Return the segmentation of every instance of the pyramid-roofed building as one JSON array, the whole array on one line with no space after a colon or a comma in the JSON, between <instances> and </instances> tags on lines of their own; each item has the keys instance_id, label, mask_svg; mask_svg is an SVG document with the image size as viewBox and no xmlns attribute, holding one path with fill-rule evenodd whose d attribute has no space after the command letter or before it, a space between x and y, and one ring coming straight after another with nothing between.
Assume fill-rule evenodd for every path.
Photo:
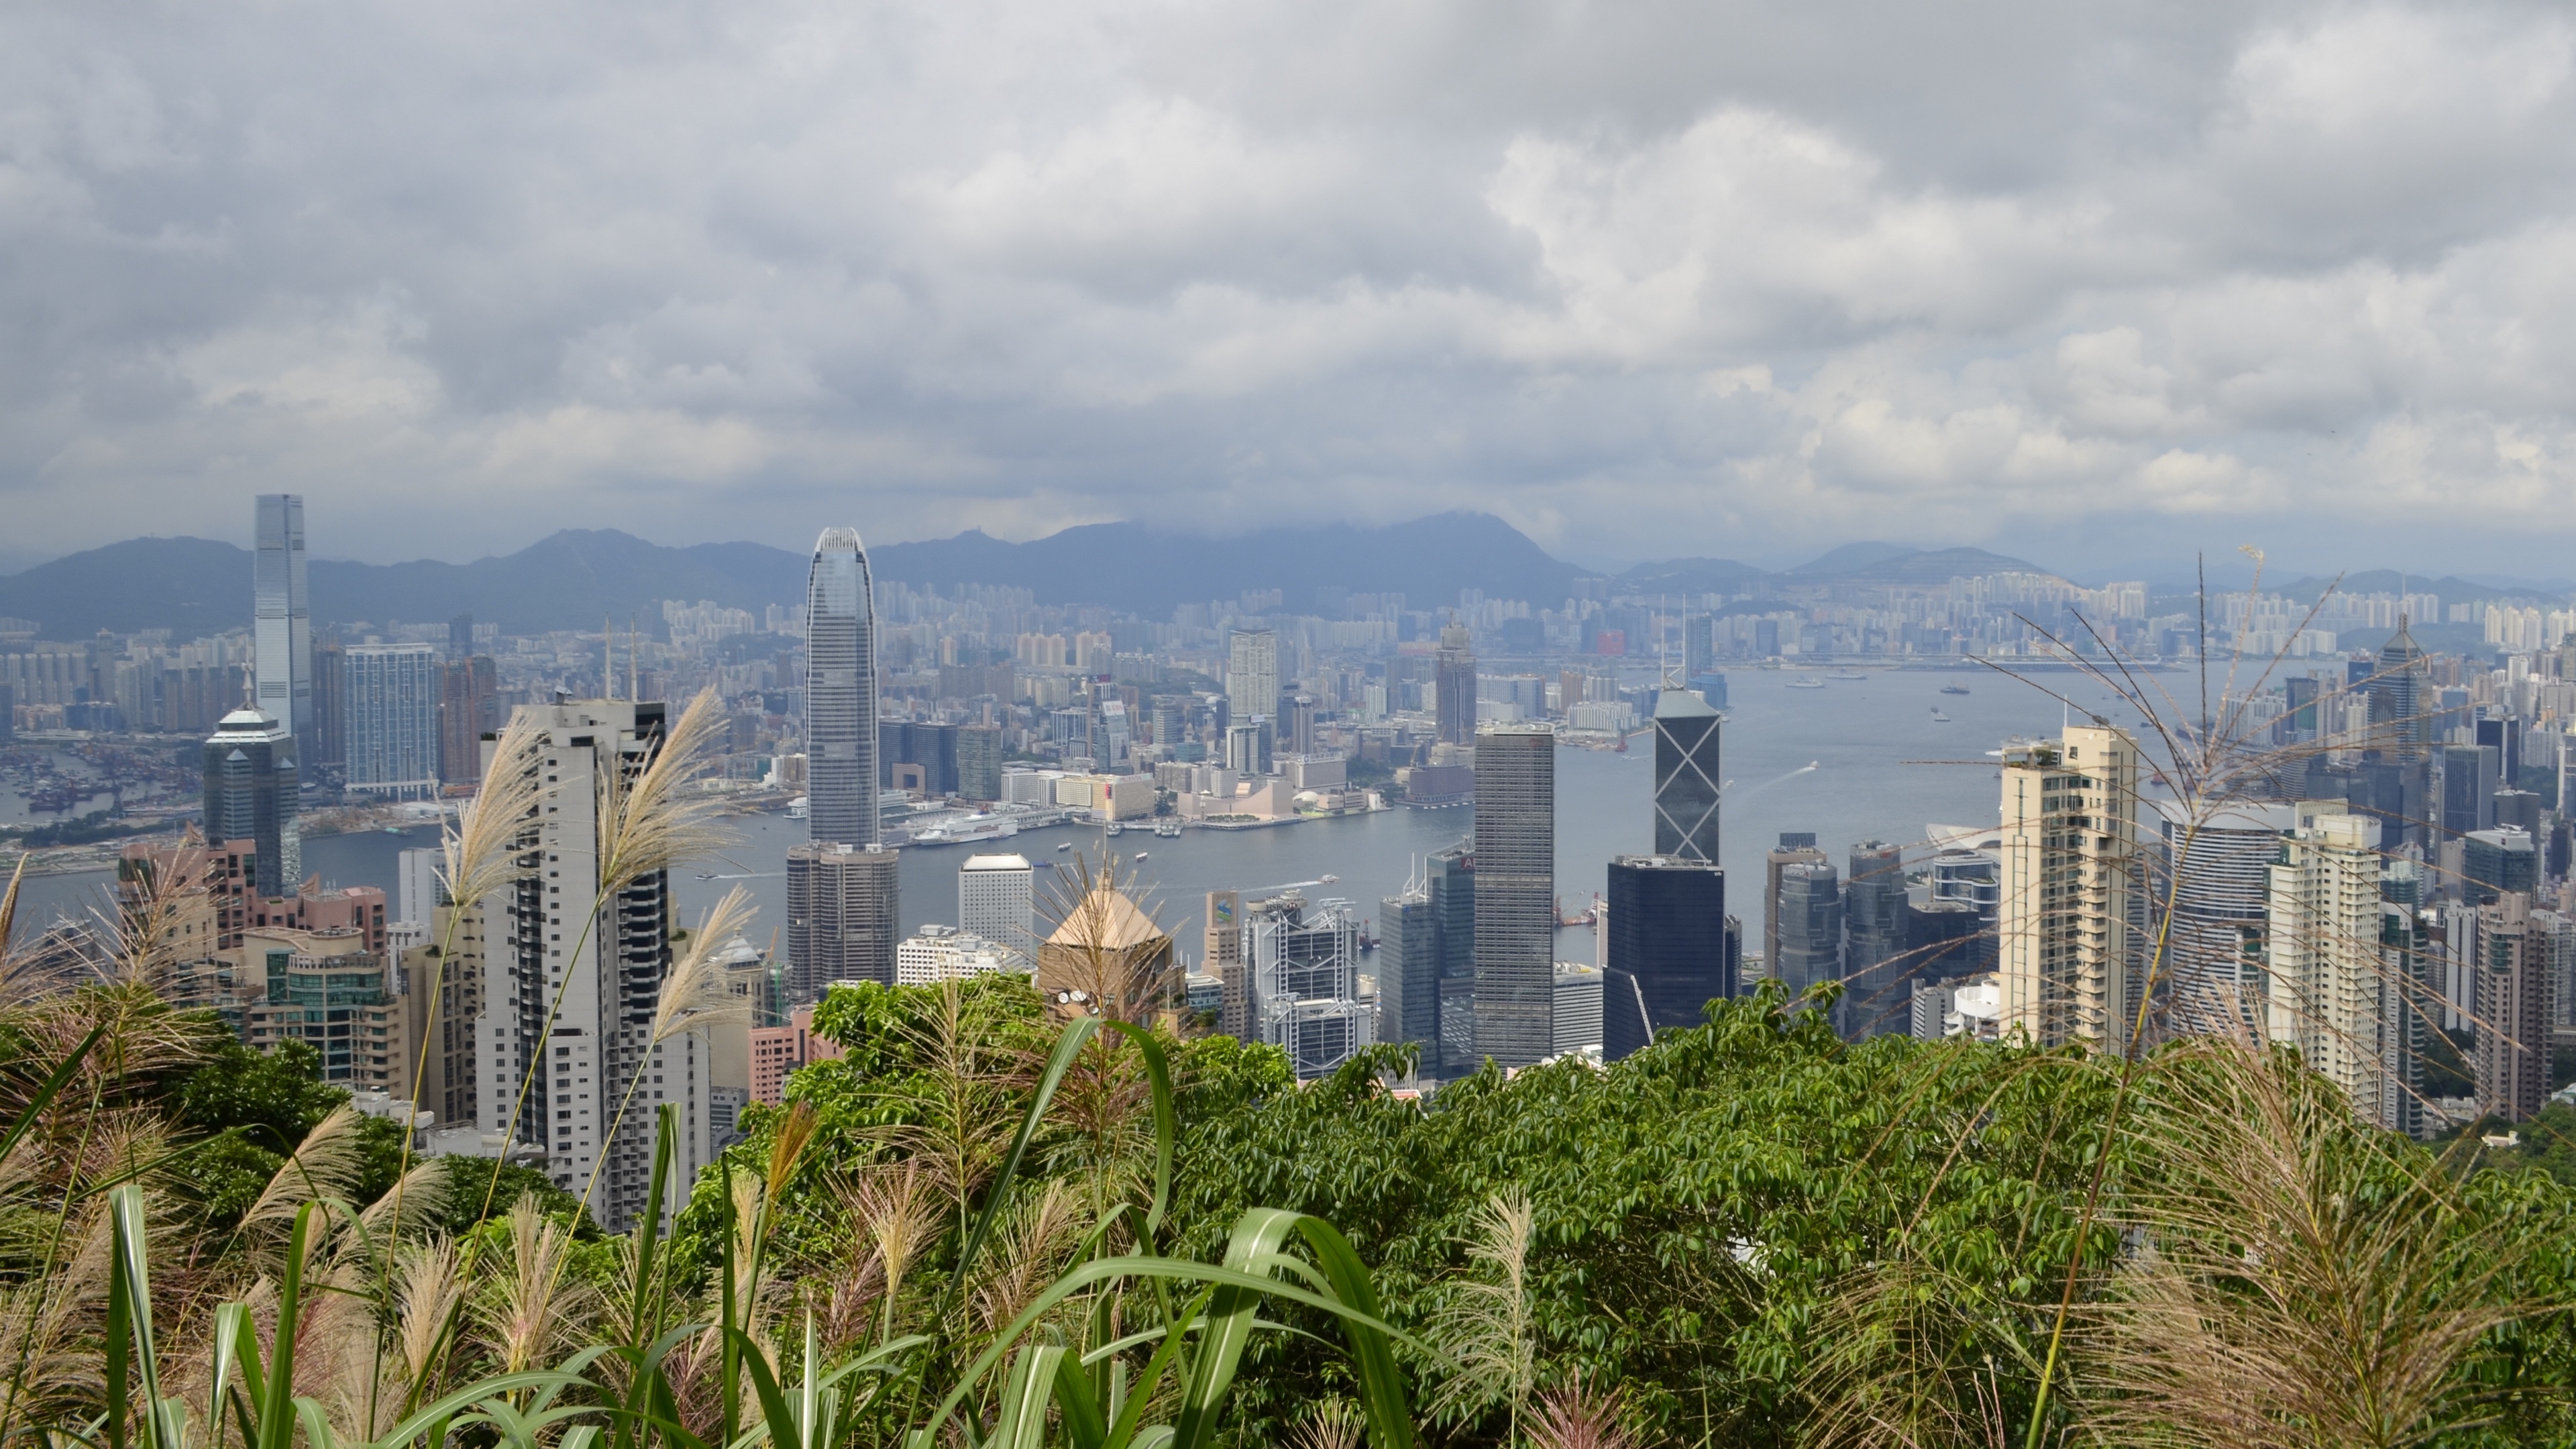
<instances>
[{"instance_id":1,"label":"pyramid-roofed building","mask_svg":"<svg viewBox=\"0 0 2576 1449\"><path fill-rule=\"evenodd\" d=\"M1104 1015L1139 1022L1169 1007L1182 982L1174 964L1172 936L1111 879L1103 878L1093 885L1040 946L1036 985L1061 1015Z\"/></svg>"}]
</instances>

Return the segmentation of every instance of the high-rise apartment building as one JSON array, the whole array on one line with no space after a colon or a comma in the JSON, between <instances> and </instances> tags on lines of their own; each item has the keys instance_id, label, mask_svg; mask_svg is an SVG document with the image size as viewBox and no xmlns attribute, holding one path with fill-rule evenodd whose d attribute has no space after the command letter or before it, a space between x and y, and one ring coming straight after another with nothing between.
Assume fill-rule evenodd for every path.
<instances>
[{"instance_id":1,"label":"high-rise apartment building","mask_svg":"<svg viewBox=\"0 0 2576 1449\"><path fill-rule=\"evenodd\" d=\"M604 787L612 772L629 779L648 766L665 733L664 706L626 701L578 701L520 708L539 740L528 761L540 798L521 841L535 869L487 898L482 908L485 970L474 1037L482 1129L545 1149L545 1170L557 1185L577 1194L588 1191L591 1214L612 1233L630 1229L650 1187L659 1106L674 1105L679 1122L678 1182L691 1182L711 1157L712 1044L691 1031L653 1041L653 1024L672 962L672 896L665 871L622 882L603 881Z\"/></svg>"},{"instance_id":2,"label":"high-rise apartment building","mask_svg":"<svg viewBox=\"0 0 2576 1449\"><path fill-rule=\"evenodd\" d=\"M1781 832L1776 847L1765 855L1764 931L1764 975L1778 978L1777 966L1781 955L1781 918L1779 904L1784 871L1793 865L1826 864L1828 859L1816 846L1817 836L1812 832Z\"/></svg>"},{"instance_id":3,"label":"high-rise apartment building","mask_svg":"<svg viewBox=\"0 0 2576 1449\"><path fill-rule=\"evenodd\" d=\"M787 856L787 895L790 992L796 1003L818 1001L830 983L841 980L895 984L895 950L901 939L897 853L820 841L789 849Z\"/></svg>"},{"instance_id":4,"label":"high-rise apartment building","mask_svg":"<svg viewBox=\"0 0 2576 1449\"><path fill-rule=\"evenodd\" d=\"M818 844L875 845L880 834L876 625L869 565L857 530L831 527L820 534L811 563L806 611L807 676L805 702L809 839ZM892 937L885 942L885 974L868 978L892 982Z\"/></svg>"},{"instance_id":5,"label":"high-rise apartment building","mask_svg":"<svg viewBox=\"0 0 2576 1449\"><path fill-rule=\"evenodd\" d=\"M1274 718L1279 707L1280 679L1277 636L1271 628L1237 629L1230 635L1226 687L1232 720L1243 723L1257 717Z\"/></svg>"},{"instance_id":6,"label":"high-rise apartment building","mask_svg":"<svg viewBox=\"0 0 2576 1449\"><path fill-rule=\"evenodd\" d=\"M303 511L301 495L260 495L256 502L254 651L255 707L283 725L296 742L297 756L312 743L313 711L310 626Z\"/></svg>"},{"instance_id":7,"label":"high-rise apartment building","mask_svg":"<svg viewBox=\"0 0 2576 1449\"><path fill-rule=\"evenodd\" d=\"M473 785L481 776L481 739L500 728L494 660L487 656L471 655L441 664L438 710L438 775L447 784Z\"/></svg>"},{"instance_id":8,"label":"high-rise apartment building","mask_svg":"<svg viewBox=\"0 0 2576 1449\"><path fill-rule=\"evenodd\" d=\"M2524 894L2513 893L2477 910L2475 1073L2479 1111L2507 1122L2522 1122L2536 1116L2548 1100L2553 1010L2551 934Z\"/></svg>"},{"instance_id":9,"label":"high-rise apartment building","mask_svg":"<svg viewBox=\"0 0 2576 1449\"><path fill-rule=\"evenodd\" d=\"M1542 724L1493 726L1475 735L1475 1040L1477 1053L1508 1068L1534 1064L1551 1053L1554 919L1554 736L1552 727Z\"/></svg>"},{"instance_id":10,"label":"high-rise apartment building","mask_svg":"<svg viewBox=\"0 0 2576 1449\"><path fill-rule=\"evenodd\" d=\"M959 872L959 929L1017 953L1024 963L1035 963L1038 940L1035 930L1034 867L1024 855L995 853L971 855Z\"/></svg>"},{"instance_id":11,"label":"high-rise apartment building","mask_svg":"<svg viewBox=\"0 0 2576 1449\"><path fill-rule=\"evenodd\" d=\"M253 841L257 859L248 882L256 896L271 899L293 895L303 879L298 822L299 785L293 737L282 721L255 708L243 708L226 715L203 747L203 812L205 837L210 842Z\"/></svg>"},{"instance_id":12,"label":"high-rise apartment building","mask_svg":"<svg viewBox=\"0 0 2576 1449\"><path fill-rule=\"evenodd\" d=\"M1468 630L1454 621L1441 630L1435 662L1435 716L1439 742L1455 745L1477 744L1477 708L1478 696L1477 665Z\"/></svg>"},{"instance_id":13,"label":"high-rise apartment building","mask_svg":"<svg viewBox=\"0 0 2576 1449\"><path fill-rule=\"evenodd\" d=\"M2161 799L2150 804L2162 833L2150 863L2148 899L2159 907L2170 901L2172 918L2164 934L2163 986L2169 991L2168 1026L2172 1032L2242 1035L2260 1031L2264 1010L2264 938L2272 866L2281 856L2284 837L2296 824L2292 806L2239 800L2191 810Z\"/></svg>"},{"instance_id":14,"label":"high-rise apartment building","mask_svg":"<svg viewBox=\"0 0 2576 1449\"><path fill-rule=\"evenodd\" d=\"M2343 812L2340 802L2313 802L2297 806L2299 820L2280 847L2280 863L2269 866L2265 1020L2267 1040L2298 1048L2303 1063L2344 1089L2359 1117L2401 1131L2413 1084L2412 1019L2425 1003L2410 1000L2404 954L2390 960L2387 928L2377 820Z\"/></svg>"},{"instance_id":15,"label":"high-rise apartment building","mask_svg":"<svg viewBox=\"0 0 2576 1449\"><path fill-rule=\"evenodd\" d=\"M2125 1049L2143 990L2142 923L2131 914L2140 894L2138 833L2139 763L2135 743L2123 730L2101 727L2070 727L2061 740L2011 743L2004 749L1998 858L1997 953L2003 1029L2048 1047L2080 1042L2108 1051Z\"/></svg>"},{"instance_id":16,"label":"high-rise apartment building","mask_svg":"<svg viewBox=\"0 0 2576 1449\"><path fill-rule=\"evenodd\" d=\"M1920 973L1908 946L1908 889L1901 847L1874 840L1852 846L1843 893L1843 970L1846 989L1837 1011L1841 1035L1852 1041L1883 1034L1904 1034L1910 1030L1912 985Z\"/></svg>"},{"instance_id":17,"label":"high-rise apartment building","mask_svg":"<svg viewBox=\"0 0 2576 1449\"><path fill-rule=\"evenodd\" d=\"M342 719L345 783L349 789L381 798L406 800L434 798L440 791L438 715L442 688L442 668L435 647L425 644L352 646L345 651Z\"/></svg>"},{"instance_id":18,"label":"high-rise apartment building","mask_svg":"<svg viewBox=\"0 0 2576 1449\"><path fill-rule=\"evenodd\" d=\"M1722 869L1707 862L1668 855L1614 857L1607 870L1605 971L1601 987L1601 1041L1604 1060L1617 1060L1650 1043L1658 1030L1699 1026L1707 1002L1736 995L1741 943L1740 925L1725 912L1725 878Z\"/></svg>"},{"instance_id":19,"label":"high-rise apartment building","mask_svg":"<svg viewBox=\"0 0 2576 1449\"><path fill-rule=\"evenodd\" d=\"M1653 798L1655 854L1719 864L1720 791L1723 779L1720 764L1720 717L1699 694L1669 687L1660 692L1654 713L1655 779Z\"/></svg>"}]
</instances>

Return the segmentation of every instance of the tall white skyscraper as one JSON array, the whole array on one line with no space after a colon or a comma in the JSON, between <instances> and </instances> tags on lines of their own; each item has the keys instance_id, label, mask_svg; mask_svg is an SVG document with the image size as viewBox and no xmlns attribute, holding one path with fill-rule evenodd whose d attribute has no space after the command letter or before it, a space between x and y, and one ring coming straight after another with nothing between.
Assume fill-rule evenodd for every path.
<instances>
[{"instance_id":1,"label":"tall white skyscraper","mask_svg":"<svg viewBox=\"0 0 2576 1449\"><path fill-rule=\"evenodd\" d=\"M1256 716L1273 718L1277 715L1280 686L1277 636L1271 629L1238 630L1231 635L1226 683L1231 723L1244 724Z\"/></svg>"},{"instance_id":2,"label":"tall white skyscraper","mask_svg":"<svg viewBox=\"0 0 2576 1449\"><path fill-rule=\"evenodd\" d=\"M866 847L879 839L875 622L869 566L856 529L828 528L819 537L811 564L806 619L807 663L806 702L807 787L810 840Z\"/></svg>"},{"instance_id":3,"label":"tall white skyscraper","mask_svg":"<svg viewBox=\"0 0 2576 1449\"><path fill-rule=\"evenodd\" d=\"M1033 867L1026 857L1014 854L979 854L970 857L961 868L959 878L959 929L1017 952L1025 962L1035 963L1037 942L1034 925Z\"/></svg>"},{"instance_id":4,"label":"tall white skyscraper","mask_svg":"<svg viewBox=\"0 0 2576 1449\"><path fill-rule=\"evenodd\" d=\"M424 644L350 646L344 652L342 696L343 756L348 789L390 799L432 799L440 790L438 721L441 663L435 646Z\"/></svg>"},{"instance_id":5,"label":"tall white skyscraper","mask_svg":"<svg viewBox=\"0 0 2576 1449\"><path fill-rule=\"evenodd\" d=\"M312 659L302 498L298 495L261 495L256 499L254 665L256 708L285 726L295 739L300 759L313 743Z\"/></svg>"},{"instance_id":6,"label":"tall white skyscraper","mask_svg":"<svg viewBox=\"0 0 2576 1449\"><path fill-rule=\"evenodd\" d=\"M2297 1046L2304 1063L2346 1090L2358 1116L2401 1131L2413 1083L2410 1064L2413 1018L2426 1004L2407 997L2412 975L2384 942L2380 824L2373 817L2344 813L2343 802L2305 802L2295 807L2299 819L2270 867L2265 941L2267 1036L2272 1043Z\"/></svg>"},{"instance_id":7,"label":"tall white skyscraper","mask_svg":"<svg viewBox=\"0 0 2576 1449\"><path fill-rule=\"evenodd\" d=\"M678 1106L678 1171L682 1194L711 1157L712 1043L691 1032L655 1044L651 1026L673 957L669 938L673 908L667 873L652 873L619 889L586 921L601 888L601 782L612 769L631 776L647 766L662 737L666 713L660 703L581 701L519 708L543 736L529 766L539 779L540 801L521 843L536 859L535 873L488 897L484 905L485 975L474 1036L480 1124L546 1151L544 1169L556 1184L578 1195L597 1178L590 1211L610 1233L629 1231L649 1189L659 1106Z\"/></svg>"},{"instance_id":8,"label":"tall white skyscraper","mask_svg":"<svg viewBox=\"0 0 2576 1449\"><path fill-rule=\"evenodd\" d=\"M2127 1045L2143 981L2142 932L2131 911L2139 895L2139 756L2133 739L2117 728L2073 727L2059 740L2007 745L2002 773L1997 932L2003 1032L2021 1031L2036 1044L2052 1047L2078 1042L2117 1052Z\"/></svg>"}]
</instances>

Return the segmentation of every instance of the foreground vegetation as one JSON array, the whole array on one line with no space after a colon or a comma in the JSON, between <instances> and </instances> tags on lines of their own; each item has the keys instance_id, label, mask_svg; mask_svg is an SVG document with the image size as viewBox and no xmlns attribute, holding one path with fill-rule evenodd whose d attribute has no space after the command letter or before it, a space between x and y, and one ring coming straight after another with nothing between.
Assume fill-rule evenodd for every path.
<instances>
[{"instance_id":1,"label":"foreground vegetation","mask_svg":"<svg viewBox=\"0 0 2576 1449\"><path fill-rule=\"evenodd\" d=\"M817 1024L850 1052L798 1074L788 1101L674 1201L674 1230L609 1240L543 1180L440 1159L401 1168L399 1138L352 1115L292 1057L258 1060L136 983L98 985L10 1007L0 1107L0 1350L9 1356L4 1434L58 1444L529 1443L1059 1444L1504 1444L2543 1443L2576 1433L2576 1197L2542 1171L2456 1172L2417 1145L2363 1128L2297 1063L2215 1043L2175 1046L2142 1066L2114 1131L2117 1063L1985 1044L1835 1041L1822 1014L1765 993L1604 1071L1572 1063L1452 1084L1429 1105L1389 1091L1391 1049L1300 1089L1274 1051L1089 1021L1059 1030L1016 979L836 993Z\"/></svg>"}]
</instances>

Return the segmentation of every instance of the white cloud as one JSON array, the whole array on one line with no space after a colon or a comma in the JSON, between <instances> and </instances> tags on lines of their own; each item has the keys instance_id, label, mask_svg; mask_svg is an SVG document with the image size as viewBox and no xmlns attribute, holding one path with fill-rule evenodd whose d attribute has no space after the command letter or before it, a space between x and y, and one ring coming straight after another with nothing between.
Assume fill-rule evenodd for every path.
<instances>
[{"instance_id":1,"label":"white cloud","mask_svg":"<svg viewBox=\"0 0 2576 1449\"><path fill-rule=\"evenodd\" d=\"M81 9L0 15L0 469L11 548L74 548L150 527L242 535L251 491L310 492L317 548L351 555L473 554L619 513L658 536L805 538L827 516L887 539L1147 515L1224 527L1298 510L1381 520L1482 505L1587 558L1784 553L1864 535L1981 542L2042 526L2106 559L2223 531L2383 554L2400 538L2431 566L2550 570L2576 530L2563 504L2576 452L2576 21L2522 3L2167 6L2150 16L2065 6L1896 7L1253 4L1216 9L1145 0L501 6L372 11L293 1L163 12L149 28Z\"/></svg>"}]
</instances>

